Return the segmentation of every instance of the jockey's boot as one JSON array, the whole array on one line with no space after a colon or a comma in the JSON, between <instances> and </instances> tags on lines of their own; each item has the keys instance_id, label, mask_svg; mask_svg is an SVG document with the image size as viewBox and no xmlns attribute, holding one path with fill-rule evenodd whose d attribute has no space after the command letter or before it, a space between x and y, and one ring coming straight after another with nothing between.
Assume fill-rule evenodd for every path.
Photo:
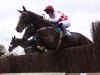
<instances>
[{"instance_id":1,"label":"jockey's boot","mask_svg":"<svg viewBox=\"0 0 100 75\"><path fill-rule=\"evenodd\" d=\"M63 31L64 35L64 36L68 37L68 34L65 27L64 27L62 23L60 23L59 26L59 28Z\"/></svg>"}]
</instances>

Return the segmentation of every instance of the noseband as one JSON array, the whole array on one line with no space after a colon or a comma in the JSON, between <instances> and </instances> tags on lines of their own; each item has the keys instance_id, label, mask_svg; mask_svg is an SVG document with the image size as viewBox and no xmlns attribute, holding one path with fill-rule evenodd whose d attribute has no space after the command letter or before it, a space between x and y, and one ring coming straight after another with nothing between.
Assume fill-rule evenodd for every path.
<instances>
[{"instance_id":1,"label":"noseband","mask_svg":"<svg viewBox=\"0 0 100 75\"><path fill-rule=\"evenodd\" d=\"M51 27L43 27L39 29L37 29L37 32L48 29L53 28Z\"/></svg>"}]
</instances>

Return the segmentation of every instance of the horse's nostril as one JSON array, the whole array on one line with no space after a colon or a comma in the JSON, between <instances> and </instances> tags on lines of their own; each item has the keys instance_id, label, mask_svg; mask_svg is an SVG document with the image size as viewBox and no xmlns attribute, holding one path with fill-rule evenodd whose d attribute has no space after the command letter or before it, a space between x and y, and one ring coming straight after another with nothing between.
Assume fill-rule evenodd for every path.
<instances>
[{"instance_id":1,"label":"horse's nostril","mask_svg":"<svg viewBox=\"0 0 100 75\"><path fill-rule=\"evenodd\" d=\"M18 28L16 28L17 33L18 32L23 32Z\"/></svg>"},{"instance_id":2,"label":"horse's nostril","mask_svg":"<svg viewBox=\"0 0 100 75\"><path fill-rule=\"evenodd\" d=\"M19 32L21 30L18 29L15 31Z\"/></svg>"}]
</instances>

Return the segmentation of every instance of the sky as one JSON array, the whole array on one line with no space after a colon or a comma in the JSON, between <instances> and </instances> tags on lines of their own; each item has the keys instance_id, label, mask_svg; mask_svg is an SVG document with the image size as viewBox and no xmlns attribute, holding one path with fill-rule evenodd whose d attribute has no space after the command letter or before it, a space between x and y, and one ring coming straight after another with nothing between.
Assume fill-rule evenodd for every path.
<instances>
[{"instance_id":1,"label":"sky","mask_svg":"<svg viewBox=\"0 0 100 75\"><path fill-rule=\"evenodd\" d=\"M58 10L62 12L68 16L70 21L71 21L71 25L68 29L69 31L78 32L82 34L91 40L92 40L91 33L91 23L96 21L99 20L100 20L100 0L0 0L0 44L3 44L7 49L8 47L12 37L15 35L17 38L21 38L22 37L24 32L20 33L16 32L15 28L18 22L20 14L17 10L22 10L22 8L23 4L26 8L26 9L36 13L40 15L45 14L45 12L43 11L47 5L51 5L55 8L54 9L58 11Z\"/></svg>"}]
</instances>

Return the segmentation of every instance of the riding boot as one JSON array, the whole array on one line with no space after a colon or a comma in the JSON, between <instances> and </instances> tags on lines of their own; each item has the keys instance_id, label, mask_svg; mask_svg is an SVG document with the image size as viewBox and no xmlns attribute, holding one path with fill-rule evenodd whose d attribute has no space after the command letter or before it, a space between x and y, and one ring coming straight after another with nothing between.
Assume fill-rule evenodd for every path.
<instances>
[{"instance_id":1,"label":"riding boot","mask_svg":"<svg viewBox=\"0 0 100 75\"><path fill-rule=\"evenodd\" d=\"M64 35L64 36L68 36L68 34L65 27L64 27L62 23L60 23L59 26L59 28L63 31Z\"/></svg>"}]
</instances>

